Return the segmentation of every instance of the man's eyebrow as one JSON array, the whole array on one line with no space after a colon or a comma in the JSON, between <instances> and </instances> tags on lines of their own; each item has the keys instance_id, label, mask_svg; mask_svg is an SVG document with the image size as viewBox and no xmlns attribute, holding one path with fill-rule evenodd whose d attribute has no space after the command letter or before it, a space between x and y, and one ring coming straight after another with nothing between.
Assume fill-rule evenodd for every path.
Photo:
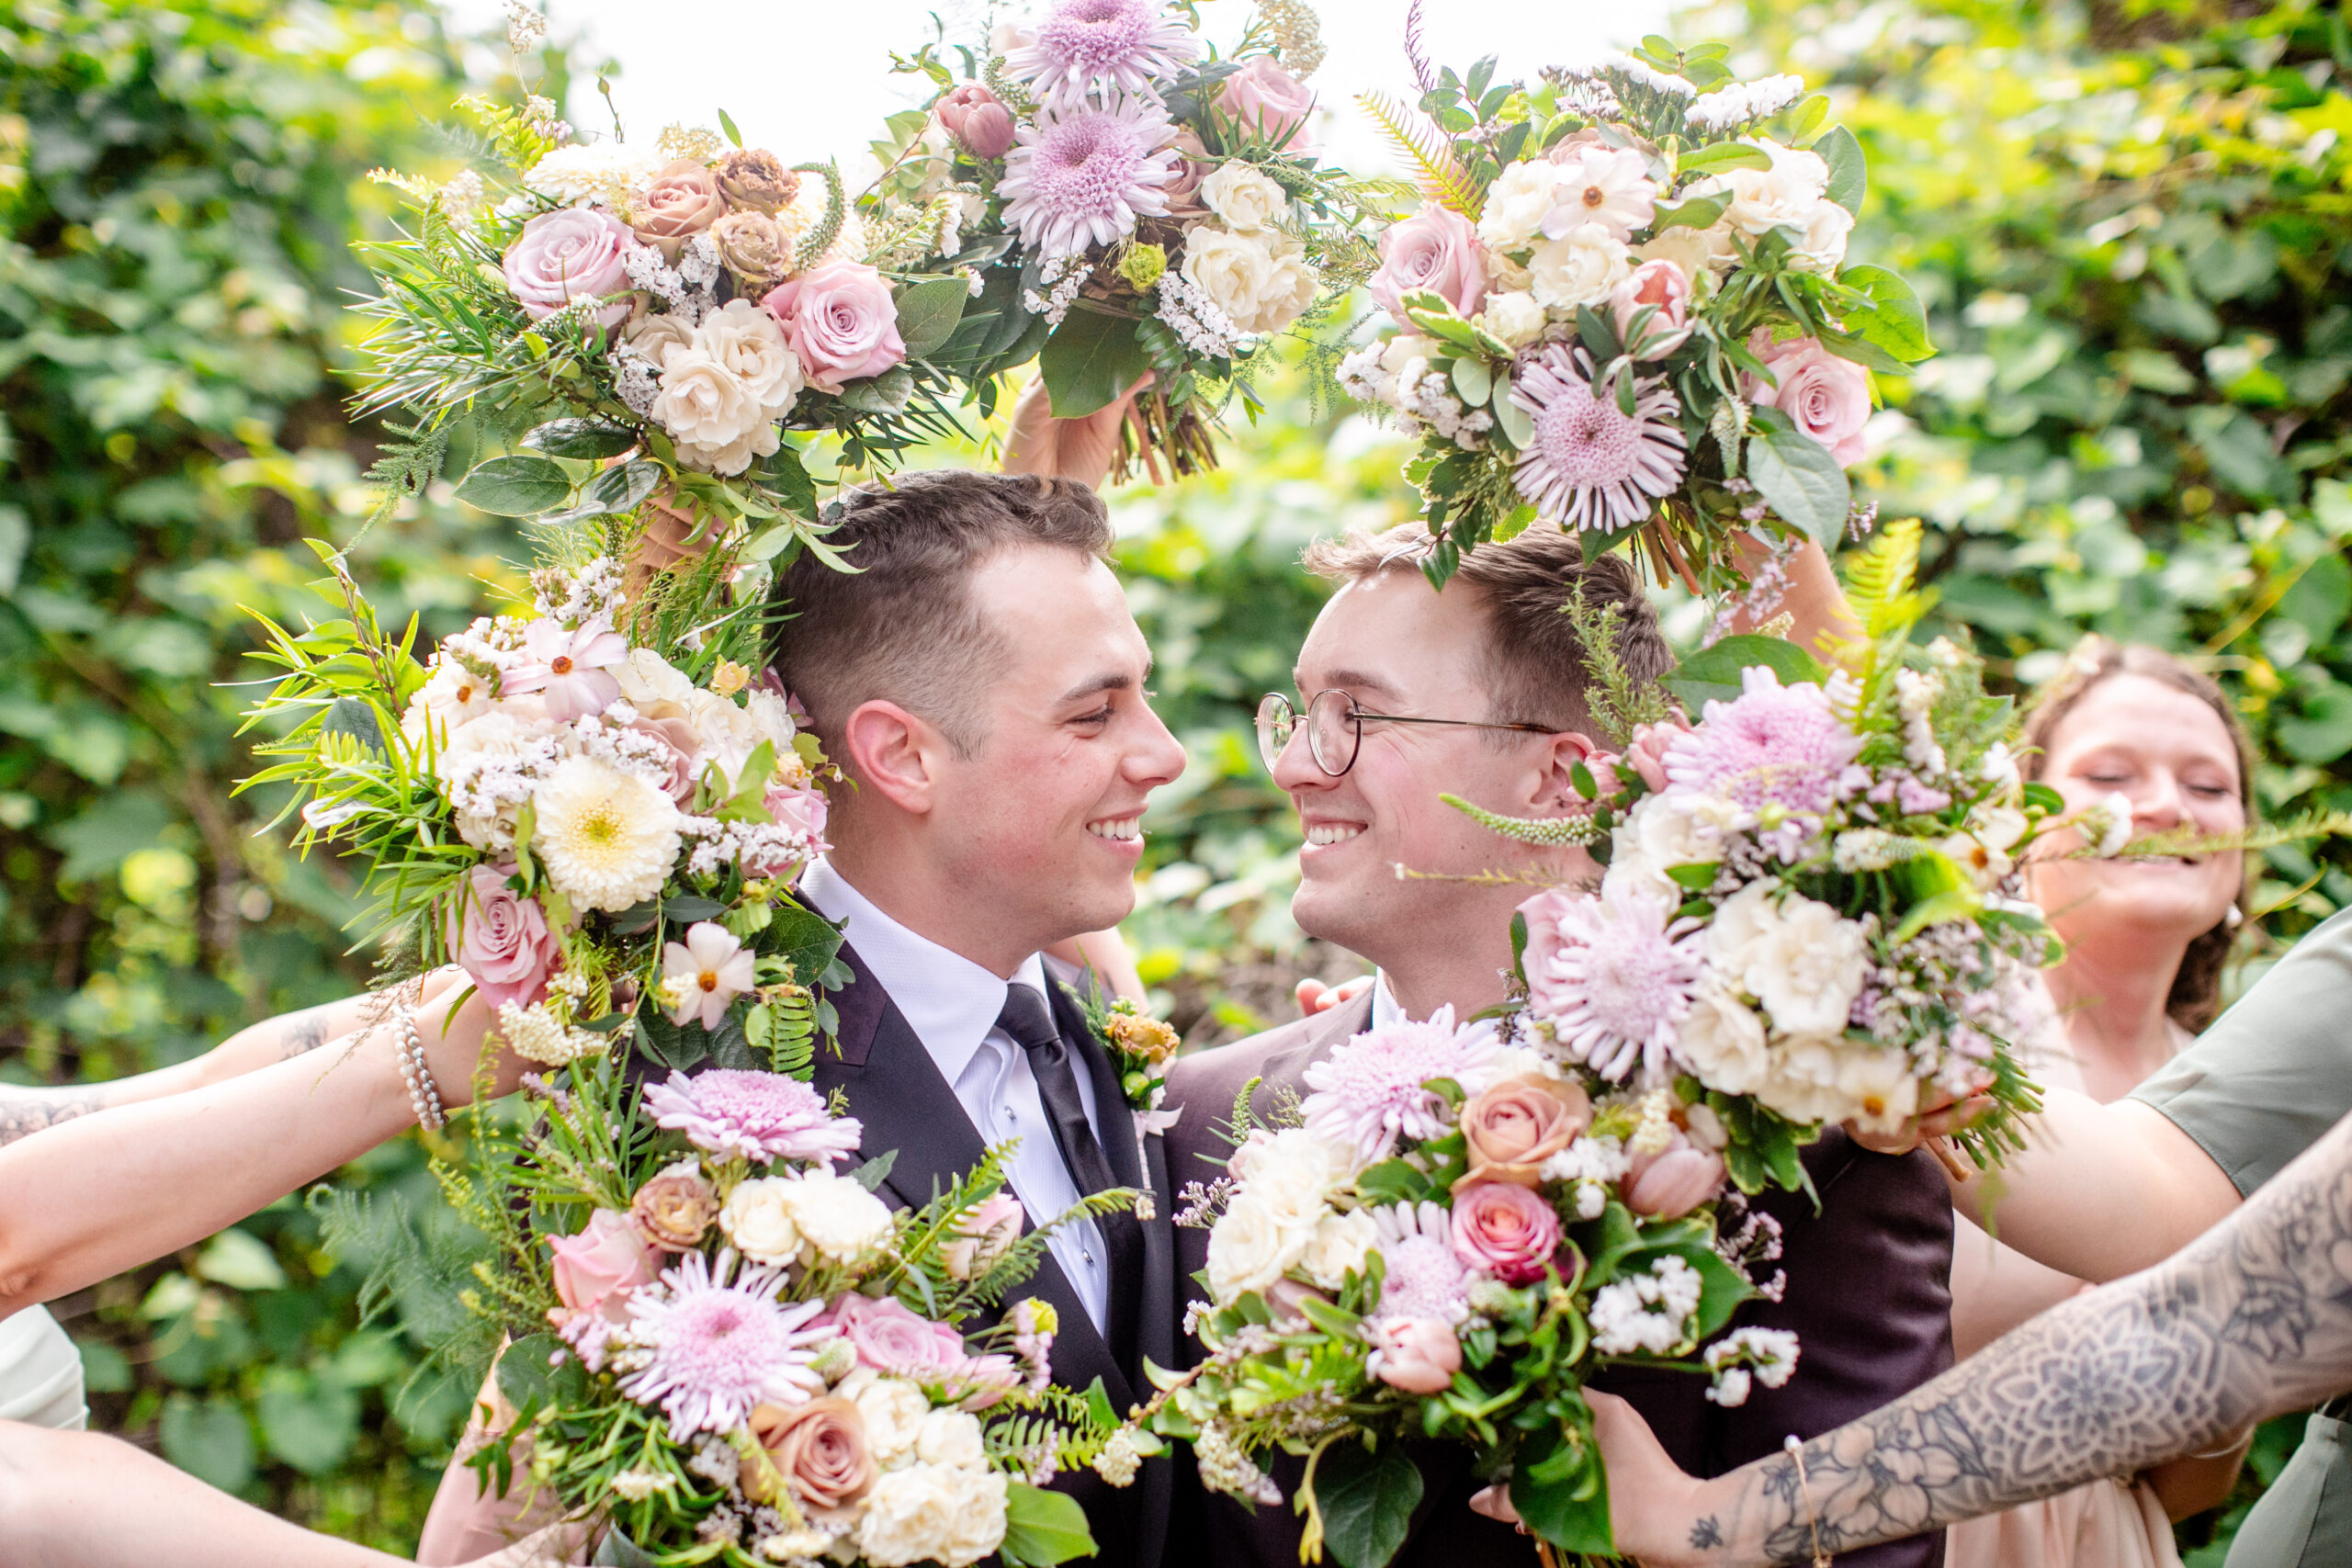
<instances>
[{"instance_id":1,"label":"man's eyebrow","mask_svg":"<svg viewBox=\"0 0 2352 1568\"><path fill-rule=\"evenodd\" d=\"M1069 690L1057 700L1061 703L1069 703L1100 694L1135 689L1140 684L1133 674L1122 671L1102 673L1083 681Z\"/></svg>"}]
</instances>

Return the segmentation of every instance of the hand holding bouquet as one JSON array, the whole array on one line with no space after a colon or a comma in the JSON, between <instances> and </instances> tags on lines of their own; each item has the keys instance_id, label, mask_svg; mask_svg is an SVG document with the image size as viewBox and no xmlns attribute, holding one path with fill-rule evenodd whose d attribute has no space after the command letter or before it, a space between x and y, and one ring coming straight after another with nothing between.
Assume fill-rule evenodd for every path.
<instances>
[{"instance_id":1,"label":"hand holding bouquet","mask_svg":"<svg viewBox=\"0 0 2352 1568\"><path fill-rule=\"evenodd\" d=\"M1429 527L1442 541L1424 569L1442 584L1464 551L1539 524L1588 533L1597 548L1625 540L1658 574L1714 592L1740 578L1729 539L1758 525L1812 537L1832 551L1850 523L1847 468L1860 460L1875 373L1896 373L1931 353L1918 300L1894 272L1844 262L1867 173L1852 134L1825 124L1828 101L1789 75L1746 85L1730 79L1720 44L1677 51L1663 39L1593 69L1549 72L1533 88L1493 82L1491 59L1463 76L1430 70L1408 36L1421 84L1420 117L1375 96L1366 102L1422 175L1422 209L1385 231L1370 288L1397 331L1344 361L1340 384L1425 437L1408 475L1422 488Z\"/></svg>"}]
</instances>

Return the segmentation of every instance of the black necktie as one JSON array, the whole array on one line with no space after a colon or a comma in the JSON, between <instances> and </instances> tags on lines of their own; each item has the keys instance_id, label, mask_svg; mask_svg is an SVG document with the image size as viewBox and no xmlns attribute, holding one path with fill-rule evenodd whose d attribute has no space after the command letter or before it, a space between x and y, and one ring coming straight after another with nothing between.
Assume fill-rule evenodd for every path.
<instances>
[{"instance_id":1,"label":"black necktie","mask_svg":"<svg viewBox=\"0 0 2352 1568\"><path fill-rule=\"evenodd\" d=\"M1121 1186L1086 1114L1068 1043L1063 1040L1043 998L1029 985L1012 983L997 1024L1021 1046L1028 1060L1061 1156L1081 1194L1089 1195ZM1109 1338L1115 1354L1126 1359L1134 1330L1133 1301L1139 1295L1143 1239L1138 1226L1125 1213L1098 1216L1094 1222L1107 1252L1111 1319ZM1115 1117L1125 1109L1115 1102L1105 1112Z\"/></svg>"}]
</instances>

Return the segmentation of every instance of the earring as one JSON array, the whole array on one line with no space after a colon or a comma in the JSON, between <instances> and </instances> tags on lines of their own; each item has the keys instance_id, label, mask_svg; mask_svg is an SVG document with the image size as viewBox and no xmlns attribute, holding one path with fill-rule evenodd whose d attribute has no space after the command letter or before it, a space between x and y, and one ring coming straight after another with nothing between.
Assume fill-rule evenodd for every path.
<instances>
[{"instance_id":1,"label":"earring","mask_svg":"<svg viewBox=\"0 0 2352 1568\"><path fill-rule=\"evenodd\" d=\"M2243 924L2245 917L2234 900L2225 914L2223 921L2225 928L2233 931Z\"/></svg>"}]
</instances>

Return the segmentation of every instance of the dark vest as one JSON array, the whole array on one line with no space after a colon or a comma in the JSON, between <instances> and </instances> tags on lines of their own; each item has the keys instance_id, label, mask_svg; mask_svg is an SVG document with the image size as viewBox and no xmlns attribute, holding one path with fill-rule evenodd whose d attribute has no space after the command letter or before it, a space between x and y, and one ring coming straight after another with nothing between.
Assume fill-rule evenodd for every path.
<instances>
[{"instance_id":1,"label":"dark vest","mask_svg":"<svg viewBox=\"0 0 2352 1568\"><path fill-rule=\"evenodd\" d=\"M1134 1312L1132 1354L1115 1356L1050 1252L1011 1300L1036 1296L1055 1307L1060 1323L1051 1356L1055 1382L1081 1392L1100 1377L1114 1409L1122 1415L1151 1393L1140 1361L1170 1367L1177 1360L1179 1313L1165 1152L1157 1134L1140 1150L1116 1072L1061 983L1077 983L1078 972L1049 957L1046 961L1053 1015L1061 1034L1091 1074L1100 1139L1119 1181L1154 1193L1155 1216L1142 1224L1144 1242L1137 1277L1109 1280L1112 1312ZM918 1207L982 1159L984 1141L914 1031L851 946L840 950L855 980L832 998L839 1015L838 1053L819 1045L812 1083L822 1093L841 1089L864 1131L858 1160L898 1151L881 1193L891 1204ZM1054 1486L1078 1498L1088 1515L1103 1568L1159 1568L1168 1529L1173 1465L1165 1458L1148 1462L1129 1488L1112 1489L1089 1469L1062 1473ZM1104 1224L1137 1224L1121 1215Z\"/></svg>"},{"instance_id":2,"label":"dark vest","mask_svg":"<svg viewBox=\"0 0 2352 1568\"><path fill-rule=\"evenodd\" d=\"M1688 1472L1708 1478L1778 1451L1790 1433L1808 1439L1876 1409L1951 1367L1950 1279L1953 1221L1941 1170L1925 1150L1896 1158L1870 1153L1834 1129L1804 1155L1823 1204L1817 1215L1804 1195L1771 1191L1755 1203L1782 1223L1786 1290L1780 1303L1749 1302L1732 1324L1794 1330L1802 1339L1797 1372L1781 1390L1754 1389L1745 1405L1726 1410L1704 1399L1707 1379L1689 1373L1616 1370L1594 1381L1638 1407L1670 1456ZM1170 1176L1177 1189L1221 1170L1231 1146L1216 1135L1245 1083L1262 1077L1255 1105L1269 1115L1281 1088L1304 1095L1304 1068L1371 1022L1370 994L1326 1013L1179 1061L1170 1075L1170 1103L1186 1108L1167 1138ZM1467 1509L1482 1483L1470 1472L1467 1446L1413 1444L1426 1490L1394 1568L1534 1568L1539 1560L1531 1538ZM1287 1506L1256 1508L1203 1490L1189 1465L1181 1475L1170 1560L1260 1568L1295 1568L1301 1522ZM1945 1534L1941 1531L1840 1555L1847 1568L1941 1568ZM1205 1269L1208 1231L1185 1227L1174 1233L1186 1299L1206 1298L1194 1276ZM1272 1473L1287 1498L1301 1478L1303 1462L1283 1455ZM1187 1342L1187 1365L1199 1359L1199 1345Z\"/></svg>"}]
</instances>

